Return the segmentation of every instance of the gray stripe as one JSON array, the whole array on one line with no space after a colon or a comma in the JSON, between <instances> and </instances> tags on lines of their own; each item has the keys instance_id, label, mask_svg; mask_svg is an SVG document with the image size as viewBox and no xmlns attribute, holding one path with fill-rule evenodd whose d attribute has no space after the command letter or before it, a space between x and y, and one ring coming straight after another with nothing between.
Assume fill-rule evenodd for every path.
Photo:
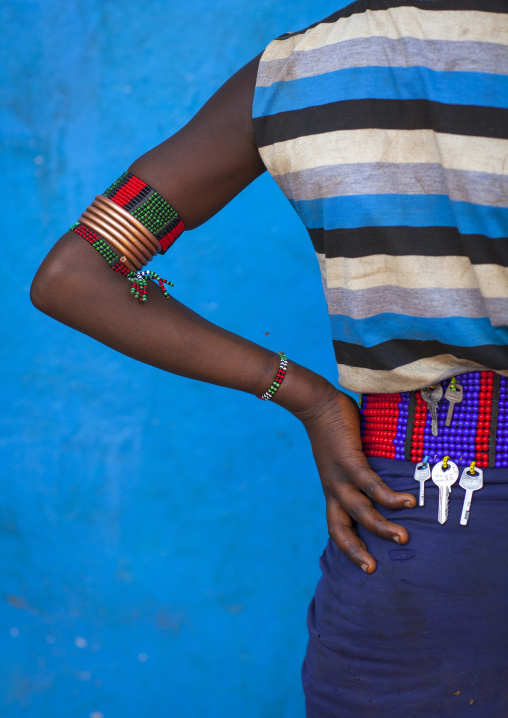
<instances>
[{"instance_id":1,"label":"gray stripe","mask_svg":"<svg viewBox=\"0 0 508 718\"><path fill-rule=\"evenodd\" d=\"M472 289L440 289L436 288L424 289L403 288L391 285L360 290L351 290L343 288L325 288L325 292L329 313L349 316L353 319L361 319L384 313L398 313L409 316L436 318L446 318L454 315L463 317L476 318L489 317L493 326L508 326L508 297L487 299L482 296L480 290Z\"/></svg>"},{"instance_id":2,"label":"gray stripe","mask_svg":"<svg viewBox=\"0 0 508 718\"><path fill-rule=\"evenodd\" d=\"M257 80L257 86L268 86L277 81L288 81L322 74L348 68L373 66L398 67L423 66L436 71L465 72L507 74L507 47L498 44L478 42L460 42L433 40L422 40L410 37L391 39L378 36L348 40L304 52L294 51L290 58L261 62L259 68Z\"/></svg>"},{"instance_id":3,"label":"gray stripe","mask_svg":"<svg viewBox=\"0 0 508 718\"><path fill-rule=\"evenodd\" d=\"M446 169L436 163L419 163L405 164L381 163L367 163L324 166L276 176L276 180L286 196L295 201L330 197L372 194L435 194L448 195L452 201L461 201L491 206L508 207L508 175L498 175L480 172Z\"/></svg>"}]
</instances>

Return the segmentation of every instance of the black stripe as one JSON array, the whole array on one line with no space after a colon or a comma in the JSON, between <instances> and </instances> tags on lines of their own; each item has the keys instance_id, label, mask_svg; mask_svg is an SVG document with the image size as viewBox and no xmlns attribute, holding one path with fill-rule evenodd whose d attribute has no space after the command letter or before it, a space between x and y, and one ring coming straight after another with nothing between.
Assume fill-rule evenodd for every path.
<instances>
[{"instance_id":1,"label":"black stripe","mask_svg":"<svg viewBox=\"0 0 508 718\"><path fill-rule=\"evenodd\" d=\"M499 13L507 13L508 11L506 0L365 0L366 9L375 10L379 10L402 7L414 7L419 9L435 11L479 11Z\"/></svg>"},{"instance_id":2,"label":"black stripe","mask_svg":"<svg viewBox=\"0 0 508 718\"><path fill-rule=\"evenodd\" d=\"M131 213L146 201L154 194L155 194L155 190L148 185L147 185L136 195L126 204L122 208Z\"/></svg>"},{"instance_id":3,"label":"black stripe","mask_svg":"<svg viewBox=\"0 0 508 718\"><path fill-rule=\"evenodd\" d=\"M276 39L282 41L293 36L303 34L309 30L322 24L331 24L342 18L347 18L356 14L360 14L368 10L383 10L402 7L413 7L418 9L434 11L476 11L500 13L508 13L506 0L411 0L357 0L346 7L319 21L299 31L286 33Z\"/></svg>"},{"instance_id":4,"label":"black stripe","mask_svg":"<svg viewBox=\"0 0 508 718\"><path fill-rule=\"evenodd\" d=\"M508 139L508 110L503 108L446 104L425 100L375 99L362 100L347 100L259 117L253 119L255 137L258 147L262 147L300 137L338 131L369 129L414 130L430 129L436 132L460 135Z\"/></svg>"},{"instance_id":5,"label":"black stripe","mask_svg":"<svg viewBox=\"0 0 508 718\"><path fill-rule=\"evenodd\" d=\"M179 216L177 216L171 220L171 221L155 234L156 239L160 240L168 233L178 225L181 220Z\"/></svg>"},{"instance_id":6,"label":"black stripe","mask_svg":"<svg viewBox=\"0 0 508 718\"><path fill-rule=\"evenodd\" d=\"M473 264L496 264L508 268L508 238L491 238L478 234L463 235L454 227L409 227L391 226L389 227L364 227L349 229L324 230L319 228L308 229L315 251L329 258L359 258L373 255L384 254L392 256L446 256L469 257Z\"/></svg>"},{"instance_id":7,"label":"black stripe","mask_svg":"<svg viewBox=\"0 0 508 718\"><path fill-rule=\"evenodd\" d=\"M467 360L494 370L508 370L508 346L486 345L471 347L448 345L435 340L422 341L418 340L394 339L366 348L356 344L333 340L336 357L338 363L354 367L376 370L393 370L420 359L430 358L444 354L450 354L459 359Z\"/></svg>"}]
</instances>

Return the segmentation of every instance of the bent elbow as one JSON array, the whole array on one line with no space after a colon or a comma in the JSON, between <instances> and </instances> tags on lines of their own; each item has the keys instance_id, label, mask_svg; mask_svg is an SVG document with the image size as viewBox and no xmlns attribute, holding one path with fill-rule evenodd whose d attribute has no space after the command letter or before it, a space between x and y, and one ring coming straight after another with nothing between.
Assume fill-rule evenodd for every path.
<instances>
[{"instance_id":1,"label":"bent elbow","mask_svg":"<svg viewBox=\"0 0 508 718\"><path fill-rule=\"evenodd\" d=\"M44 276L45 273L40 267L32 281L30 289L30 299L35 308L46 313L45 308L47 304L47 285Z\"/></svg>"},{"instance_id":2,"label":"bent elbow","mask_svg":"<svg viewBox=\"0 0 508 718\"><path fill-rule=\"evenodd\" d=\"M46 258L38 270L32 282L30 289L30 298L33 305L39 310L48 315L53 315L60 302L58 296L58 288L62 286L61 281L64 275L64 271L59 262Z\"/></svg>"},{"instance_id":3,"label":"bent elbow","mask_svg":"<svg viewBox=\"0 0 508 718\"><path fill-rule=\"evenodd\" d=\"M72 251L73 245L65 235L51 250L42 263L35 275L30 288L30 298L34 306L44 313L56 318L68 302L69 296L69 284L72 280L72 270L73 262Z\"/></svg>"}]
</instances>

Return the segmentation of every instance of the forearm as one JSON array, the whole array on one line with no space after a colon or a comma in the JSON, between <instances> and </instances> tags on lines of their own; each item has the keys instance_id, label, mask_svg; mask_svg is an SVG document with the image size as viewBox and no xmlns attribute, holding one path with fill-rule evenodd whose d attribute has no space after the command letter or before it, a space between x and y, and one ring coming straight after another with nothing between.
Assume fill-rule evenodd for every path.
<instances>
[{"instance_id":1,"label":"forearm","mask_svg":"<svg viewBox=\"0 0 508 718\"><path fill-rule=\"evenodd\" d=\"M279 364L279 357L274 353L212 324L173 299L167 300L154 284L149 287L147 302L141 303L132 298L129 279L112 271L104 259L89 244L73 233L68 233L57 243L40 268L32 287L32 299L38 308L58 320L133 358L173 373L259 395L271 385ZM376 562L358 536L352 518L376 534L400 543L407 543L408 531L388 521L374 509L370 499L394 508L415 505L415 498L409 494L395 494L370 469L361 448L358 411L353 402L318 375L290 361L287 374L273 400L301 418L309 436L326 499L329 532L339 547L352 560L369 573L375 570Z\"/></svg>"},{"instance_id":2,"label":"forearm","mask_svg":"<svg viewBox=\"0 0 508 718\"><path fill-rule=\"evenodd\" d=\"M262 394L272 383L278 367L278 355L209 322L174 299L166 300L155 284L150 283L148 301L142 304L131 297L129 281L111 270L103 258L89 245L74 233L67 233L55 246L42 265L33 283L32 296L35 305L45 313L130 357L172 373L258 395ZM291 362L287 375L274 400L294 413L304 412L324 401L335 389L321 377Z\"/></svg>"},{"instance_id":3,"label":"forearm","mask_svg":"<svg viewBox=\"0 0 508 718\"><path fill-rule=\"evenodd\" d=\"M148 301L140 303L130 293L132 278L115 272L94 247L75 233L69 232L53 248L34 279L31 296L35 305L50 316L133 358L169 372L247 392L259 396L269 388L275 378L279 364L277 354L213 325L171 297L167 300L154 283L148 282ZM252 132L251 111L258 57L242 69L222 87L184 129L134 163L129 169L152 188L174 208L185 227L193 228L210 218L234 196L263 172L264 168ZM367 572L375 570L375 561L357 535L353 518L375 533L401 543L409 540L405 529L385 520L374 508L370 499L388 507L415 505L411 494L395 494L371 470L362 451L358 409L352 400L320 376L290 361L285 378L272 400L290 411L302 421L309 436L326 498L329 531L340 549ZM133 250L134 238L121 233L109 238L110 244L123 246L126 255ZM111 228L111 213L95 230ZM120 221L116 209L112 214L125 227L125 217ZM96 224L97 214L92 212L92 224ZM137 266L133 256L128 261Z\"/></svg>"}]
</instances>

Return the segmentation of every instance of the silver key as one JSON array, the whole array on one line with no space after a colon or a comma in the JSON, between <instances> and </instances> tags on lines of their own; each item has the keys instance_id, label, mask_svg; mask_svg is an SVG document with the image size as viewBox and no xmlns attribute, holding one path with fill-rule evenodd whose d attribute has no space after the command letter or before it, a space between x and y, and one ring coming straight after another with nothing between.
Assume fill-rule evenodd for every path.
<instances>
[{"instance_id":1,"label":"silver key","mask_svg":"<svg viewBox=\"0 0 508 718\"><path fill-rule=\"evenodd\" d=\"M451 492L451 486L457 481L459 474L459 470L456 464L447 457L434 466L432 470L432 480L439 489L439 497L438 518L439 524L444 524L448 517L448 510L449 496Z\"/></svg>"},{"instance_id":2,"label":"silver key","mask_svg":"<svg viewBox=\"0 0 508 718\"><path fill-rule=\"evenodd\" d=\"M482 488L483 486L483 470L475 466L473 467L473 473L471 473L471 469L464 469L459 482L460 486L466 490L460 522L461 525L467 525L468 520L471 507L473 492Z\"/></svg>"},{"instance_id":3,"label":"silver key","mask_svg":"<svg viewBox=\"0 0 508 718\"><path fill-rule=\"evenodd\" d=\"M428 457L425 457L423 461L418 463L416 467L414 476L415 480L420 483L419 502L419 506L424 506L424 493L425 489L424 485L426 480L430 478L431 475L430 466L428 462Z\"/></svg>"},{"instance_id":4,"label":"silver key","mask_svg":"<svg viewBox=\"0 0 508 718\"><path fill-rule=\"evenodd\" d=\"M461 402L463 398L463 389L462 385L455 381L454 385L450 384L447 388L444 398L449 402L449 406L445 424L448 428L451 424L451 422L455 404Z\"/></svg>"},{"instance_id":5,"label":"silver key","mask_svg":"<svg viewBox=\"0 0 508 718\"><path fill-rule=\"evenodd\" d=\"M432 432L434 436L438 436L437 406L443 395L443 389L440 383L438 383L434 386L425 388L420 391L422 397L428 405L432 420Z\"/></svg>"}]
</instances>

